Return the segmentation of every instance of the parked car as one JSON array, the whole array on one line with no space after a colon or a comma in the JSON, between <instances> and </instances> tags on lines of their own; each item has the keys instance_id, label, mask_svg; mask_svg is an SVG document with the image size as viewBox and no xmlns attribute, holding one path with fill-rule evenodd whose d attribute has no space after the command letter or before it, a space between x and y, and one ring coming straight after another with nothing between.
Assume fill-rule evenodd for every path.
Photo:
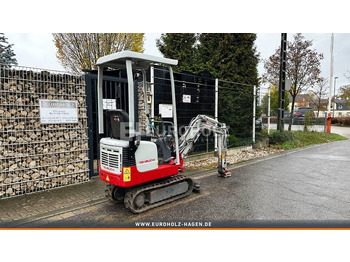
<instances>
[{"instance_id":1,"label":"parked car","mask_svg":"<svg viewBox=\"0 0 350 262\"><path fill-rule=\"evenodd\" d=\"M285 124L289 124L290 122L290 112L286 110L284 112L284 122Z\"/></svg>"},{"instance_id":2,"label":"parked car","mask_svg":"<svg viewBox=\"0 0 350 262\"><path fill-rule=\"evenodd\" d=\"M300 107L295 111L293 115L293 119L292 124L304 124L305 115L308 111L311 112L311 116L314 117L315 115L311 107Z\"/></svg>"}]
</instances>

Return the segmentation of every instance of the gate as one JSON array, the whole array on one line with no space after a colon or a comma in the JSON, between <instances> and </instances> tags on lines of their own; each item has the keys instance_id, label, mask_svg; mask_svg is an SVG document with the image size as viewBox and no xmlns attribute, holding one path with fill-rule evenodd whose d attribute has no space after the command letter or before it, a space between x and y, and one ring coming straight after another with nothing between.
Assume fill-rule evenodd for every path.
<instances>
[{"instance_id":1,"label":"gate","mask_svg":"<svg viewBox=\"0 0 350 262\"><path fill-rule=\"evenodd\" d=\"M99 147L99 141L105 134L99 134L98 129L98 115L97 86L97 71L90 71L85 77L86 86L88 123L89 149L89 161L90 177L98 175ZM104 112L109 109L122 109L127 111L128 105L127 92L127 82L126 78L121 78L124 76L122 71L117 71L115 74L104 72L103 91L103 102ZM108 130L105 126L104 130ZM106 125L106 122L103 123Z\"/></svg>"}]
</instances>

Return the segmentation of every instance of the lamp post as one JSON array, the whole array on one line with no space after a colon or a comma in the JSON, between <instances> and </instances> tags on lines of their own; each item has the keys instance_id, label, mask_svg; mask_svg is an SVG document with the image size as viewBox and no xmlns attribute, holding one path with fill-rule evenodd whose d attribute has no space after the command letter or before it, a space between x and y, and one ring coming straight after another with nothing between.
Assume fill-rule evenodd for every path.
<instances>
[{"instance_id":1,"label":"lamp post","mask_svg":"<svg viewBox=\"0 0 350 262\"><path fill-rule=\"evenodd\" d=\"M335 116L335 97L336 83L336 79L339 77L335 77L334 80L334 90L333 105L333 119Z\"/></svg>"}]
</instances>

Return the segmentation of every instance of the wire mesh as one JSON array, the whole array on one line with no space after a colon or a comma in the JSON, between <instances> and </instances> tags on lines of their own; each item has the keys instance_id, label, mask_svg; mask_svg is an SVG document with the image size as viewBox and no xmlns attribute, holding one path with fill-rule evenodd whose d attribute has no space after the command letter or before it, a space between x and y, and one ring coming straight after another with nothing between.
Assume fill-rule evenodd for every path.
<instances>
[{"instance_id":1,"label":"wire mesh","mask_svg":"<svg viewBox=\"0 0 350 262\"><path fill-rule=\"evenodd\" d=\"M199 114L207 115L213 117L215 114L215 79L203 75L197 74L174 72L175 91L176 95L177 119L180 136L193 117L194 118ZM159 112L159 104L172 104L171 97L170 77L168 69L160 67L155 67L154 74L154 98L155 104L154 106L155 116L158 116ZM201 134L194 146L193 153L209 152L214 150L214 134Z\"/></svg>"},{"instance_id":2,"label":"wire mesh","mask_svg":"<svg viewBox=\"0 0 350 262\"><path fill-rule=\"evenodd\" d=\"M87 114L85 91L85 83L82 76L72 75L64 72L16 66L10 68L5 65L0 65L0 198L6 198L20 195L84 182L89 180L88 155ZM78 124L40 124L39 99L60 100L70 100L77 101L78 107Z\"/></svg>"},{"instance_id":3,"label":"wire mesh","mask_svg":"<svg viewBox=\"0 0 350 262\"><path fill-rule=\"evenodd\" d=\"M256 93L254 96L254 85L218 79L218 85L219 102L218 106L219 110L218 119L227 124L230 128L230 134L228 140L228 147L233 147L250 145L253 141L252 139L253 131L253 102L257 95ZM257 121L255 124L255 131L256 133L260 132L260 126ZM256 92L259 93L259 87Z\"/></svg>"}]
</instances>

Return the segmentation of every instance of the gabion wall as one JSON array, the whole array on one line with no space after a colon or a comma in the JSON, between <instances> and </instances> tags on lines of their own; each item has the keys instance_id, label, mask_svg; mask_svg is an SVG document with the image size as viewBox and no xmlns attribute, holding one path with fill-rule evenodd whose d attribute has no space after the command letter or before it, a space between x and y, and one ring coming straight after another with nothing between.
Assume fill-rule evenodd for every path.
<instances>
[{"instance_id":1,"label":"gabion wall","mask_svg":"<svg viewBox=\"0 0 350 262\"><path fill-rule=\"evenodd\" d=\"M63 72L51 71L45 71L38 69L19 67L6 68L4 65L0 65L0 198L5 198L33 192L85 182L89 180L87 122L85 88L84 78L80 76L74 76ZM40 124L39 99L60 100L72 100L78 102L78 123L72 124Z\"/></svg>"}]
</instances>

